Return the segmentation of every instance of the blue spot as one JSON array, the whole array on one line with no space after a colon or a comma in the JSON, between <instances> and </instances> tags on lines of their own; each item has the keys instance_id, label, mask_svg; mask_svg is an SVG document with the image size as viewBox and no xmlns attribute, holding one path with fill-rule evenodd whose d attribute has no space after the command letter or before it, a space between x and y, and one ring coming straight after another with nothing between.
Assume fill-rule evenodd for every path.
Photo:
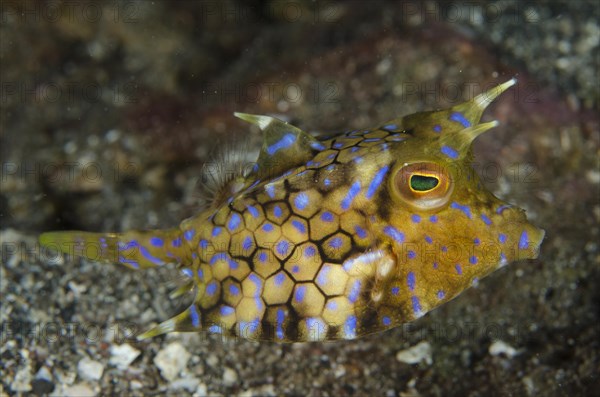
<instances>
[{"instance_id":1,"label":"blue spot","mask_svg":"<svg viewBox=\"0 0 600 397\"><path fill-rule=\"evenodd\" d=\"M186 230L184 233L184 237L186 240L187 241L191 241L193 238L195 234L195 230L193 229L189 229L191 230Z\"/></svg>"},{"instance_id":2,"label":"blue spot","mask_svg":"<svg viewBox=\"0 0 600 397\"><path fill-rule=\"evenodd\" d=\"M289 134L284 135L280 140L271 145L267 147L267 153L271 156L275 154L279 150L288 148L293 145L296 140L297 136L291 133L287 133Z\"/></svg>"},{"instance_id":3,"label":"blue spot","mask_svg":"<svg viewBox=\"0 0 600 397\"><path fill-rule=\"evenodd\" d=\"M304 250L304 256L308 257L312 257L315 255L316 251L314 246L310 245L311 246L307 246Z\"/></svg>"},{"instance_id":4,"label":"blue spot","mask_svg":"<svg viewBox=\"0 0 600 397\"><path fill-rule=\"evenodd\" d=\"M388 140L395 142L401 142L406 140L408 138L398 135L393 135L389 137Z\"/></svg>"},{"instance_id":5,"label":"blue spot","mask_svg":"<svg viewBox=\"0 0 600 397\"><path fill-rule=\"evenodd\" d=\"M340 142L336 142L332 147L336 149L339 149L343 147L344 145L344 144Z\"/></svg>"},{"instance_id":6,"label":"blue spot","mask_svg":"<svg viewBox=\"0 0 600 397\"><path fill-rule=\"evenodd\" d=\"M265 186L265 190L266 192L272 200L275 196L275 186L271 184Z\"/></svg>"},{"instance_id":7,"label":"blue spot","mask_svg":"<svg viewBox=\"0 0 600 397\"><path fill-rule=\"evenodd\" d=\"M192 305L188 310L190 314L190 317L193 327L198 328L200 325L200 318L195 305Z\"/></svg>"},{"instance_id":8,"label":"blue spot","mask_svg":"<svg viewBox=\"0 0 600 397\"><path fill-rule=\"evenodd\" d=\"M259 261L264 263L265 262L267 261L267 256L266 251L265 253L264 251L259 254Z\"/></svg>"},{"instance_id":9,"label":"blue spot","mask_svg":"<svg viewBox=\"0 0 600 397\"><path fill-rule=\"evenodd\" d=\"M399 295L400 289L399 287L395 286L396 287L392 287L391 291L393 295Z\"/></svg>"},{"instance_id":10,"label":"blue spot","mask_svg":"<svg viewBox=\"0 0 600 397\"><path fill-rule=\"evenodd\" d=\"M241 218L239 214L237 213L232 213L228 223L228 229L229 231L233 231L238 228L241 222Z\"/></svg>"},{"instance_id":11,"label":"blue spot","mask_svg":"<svg viewBox=\"0 0 600 397\"><path fill-rule=\"evenodd\" d=\"M276 332L276 336L280 339L284 339L284 332L282 327L285 317L285 313L283 309L278 309L276 317L276 323L277 327Z\"/></svg>"},{"instance_id":12,"label":"blue spot","mask_svg":"<svg viewBox=\"0 0 600 397\"><path fill-rule=\"evenodd\" d=\"M431 237L429 236L425 236L425 240L428 244L432 244L433 241Z\"/></svg>"},{"instance_id":13,"label":"blue spot","mask_svg":"<svg viewBox=\"0 0 600 397\"><path fill-rule=\"evenodd\" d=\"M229 289L230 294L234 296L236 296L240 294L240 289L234 284L230 284Z\"/></svg>"},{"instance_id":14,"label":"blue spot","mask_svg":"<svg viewBox=\"0 0 600 397\"><path fill-rule=\"evenodd\" d=\"M442 252L446 253L448 250L446 246L442 246L441 249Z\"/></svg>"},{"instance_id":15,"label":"blue spot","mask_svg":"<svg viewBox=\"0 0 600 397\"><path fill-rule=\"evenodd\" d=\"M275 217L280 218L283 214L281 207L278 205L277 204L274 208L274 213Z\"/></svg>"},{"instance_id":16,"label":"blue spot","mask_svg":"<svg viewBox=\"0 0 600 397\"><path fill-rule=\"evenodd\" d=\"M228 254L224 252L220 252L215 254L211 257L209 264L210 263L211 266L215 264L218 261L226 261L230 258L228 258Z\"/></svg>"},{"instance_id":17,"label":"blue spot","mask_svg":"<svg viewBox=\"0 0 600 397\"><path fill-rule=\"evenodd\" d=\"M370 184L367 191L366 196L367 200L372 198L383 181L385 177L385 176L389 169L389 165L386 165L380 169L376 174Z\"/></svg>"},{"instance_id":18,"label":"blue spot","mask_svg":"<svg viewBox=\"0 0 600 397\"><path fill-rule=\"evenodd\" d=\"M484 214L481 214L481 218L486 225L488 226L492 225L492 222L490 218Z\"/></svg>"},{"instance_id":19,"label":"blue spot","mask_svg":"<svg viewBox=\"0 0 600 397\"><path fill-rule=\"evenodd\" d=\"M221 326L216 325L211 325L208 329L209 332L211 333L218 334L222 334L223 331Z\"/></svg>"},{"instance_id":20,"label":"blue spot","mask_svg":"<svg viewBox=\"0 0 600 397\"><path fill-rule=\"evenodd\" d=\"M295 207L299 210L303 210L308 206L309 202L309 198L307 194L303 192L301 192L295 197L294 202Z\"/></svg>"},{"instance_id":21,"label":"blue spot","mask_svg":"<svg viewBox=\"0 0 600 397\"><path fill-rule=\"evenodd\" d=\"M471 256L469 259L469 263L474 265L478 263L478 260L476 256Z\"/></svg>"},{"instance_id":22,"label":"blue spot","mask_svg":"<svg viewBox=\"0 0 600 397\"><path fill-rule=\"evenodd\" d=\"M319 142L314 141L310 143L311 148L320 151L322 151L326 149L326 146Z\"/></svg>"},{"instance_id":23,"label":"blue spot","mask_svg":"<svg viewBox=\"0 0 600 397\"><path fill-rule=\"evenodd\" d=\"M510 208L512 206L508 205L502 205L500 206L496 209L496 213L499 214L500 214L506 209Z\"/></svg>"},{"instance_id":24,"label":"blue spot","mask_svg":"<svg viewBox=\"0 0 600 397\"><path fill-rule=\"evenodd\" d=\"M262 280L259 276L254 273L251 273L248 277L249 280L253 282L256 286L257 288L257 292L252 296L256 296L260 295L260 290L262 286Z\"/></svg>"},{"instance_id":25,"label":"blue spot","mask_svg":"<svg viewBox=\"0 0 600 397\"><path fill-rule=\"evenodd\" d=\"M351 315L349 316L348 316L344 326L344 330L345 338L350 339L355 338L356 336L357 321L356 316L352 315Z\"/></svg>"},{"instance_id":26,"label":"blue spot","mask_svg":"<svg viewBox=\"0 0 600 397\"><path fill-rule=\"evenodd\" d=\"M334 311L337 310L338 307L337 302L333 301L329 301L326 306L328 310Z\"/></svg>"},{"instance_id":27,"label":"blue spot","mask_svg":"<svg viewBox=\"0 0 600 397\"><path fill-rule=\"evenodd\" d=\"M181 272L184 276L189 277L191 278L193 275L193 271L189 268L183 268L181 271Z\"/></svg>"},{"instance_id":28,"label":"blue spot","mask_svg":"<svg viewBox=\"0 0 600 397\"><path fill-rule=\"evenodd\" d=\"M355 280L351 288L348 298L351 303L355 303L357 300L359 296L361 287L361 283L360 280Z\"/></svg>"},{"instance_id":29,"label":"blue spot","mask_svg":"<svg viewBox=\"0 0 600 397\"><path fill-rule=\"evenodd\" d=\"M263 231L268 232L274 231L273 230L274 228L272 224L268 223L265 223L263 226Z\"/></svg>"},{"instance_id":30,"label":"blue spot","mask_svg":"<svg viewBox=\"0 0 600 397\"><path fill-rule=\"evenodd\" d=\"M399 128L397 124L387 124L382 127L382 129L387 130L398 130Z\"/></svg>"},{"instance_id":31,"label":"blue spot","mask_svg":"<svg viewBox=\"0 0 600 397\"><path fill-rule=\"evenodd\" d=\"M473 241L473 242L475 245L479 245L480 244L480 240L479 238L475 238Z\"/></svg>"},{"instance_id":32,"label":"blue spot","mask_svg":"<svg viewBox=\"0 0 600 397\"><path fill-rule=\"evenodd\" d=\"M323 182L326 187L328 187L329 186L331 182L329 178L325 178Z\"/></svg>"},{"instance_id":33,"label":"blue spot","mask_svg":"<svg viewBox=\"0 0 600 397\"><path fill-rule=\"evenodd\" d=\"M247 236L244 240L242 246L242 247L244 251L248 251L252 248L253 242L252 238L249 236Z\"/></svg>"},{"instance_id":34,"label":"blue spot","mask_svg":"<svg viewBox=\"0 0 600 397\"><path fill-rule=\"evenodd\" d=\"M276 286L281 286L285 280L285 274L283 273L279 273L274 277L274 281Z\"/></svg>"},{"instance_id":35,"label":"blue spot","mask_svg":"<svg viewBox=\"0 0 600 397\"><path fill-rule=\"evenodd\" d=\"M137 248L140 246L138 242L136 240L132 240L126 243L120 242L118 243L118 247L119 251L128 250L132 248Z\"/></svg>"},{"instance_id":36,"label":"blue spot","mask_svg":"<svg viewBox=\"0 0 600 397\"><path fill-rule=\"evenodd\" d=\"M123 257L124 256L119 256L119 262L129 265L136 269L140 268L139 267L139 263L138 262L134 260L130 260Z\"/></svg>"},{"instance_id":37,"label":"blue spot","mask_svg":"<svg viewBox=\"0 0 600 397\"><path fill-rule=\"evenodd\" d=\"M251 335L255 333L258 329L260 325L260 322L258 318L248 322L242 321L239 322L239 334L243 337L247 335Z\"/></svg>"},{"instance_id":38,"label":"blue spot","mask_svg":"<svg viewBox=\"0 0 600 397\"><path fill-rule=\"evenodd\" d=\"M373 142L377 142L381 140L381 138L366 138L368 139L364 139L363 142L368 143Z\"/></svg>"},{"instance_id":39,"label":"blue spot","mask_svg":"<svg viewBox=\"0 0 600 397\"><path fill-rule=\"evenodd\" d=\"M206 288L206 293L210 296L214 295L216 293L218 286L216 281L213 281L209 283Z\"/></svg>"},{"instance_id":40,"label":"blue spot","mask_svg":"<svg viewBox=\"0 0 600 397\"><path fill-rule=\"evenodd\" d=\"M382 324L385 326L389 326L391 324L391 320L389 316L383 316L382 320Z\"/></svg>"},{"instance_id":41,"label":"blue spot","mask_svg":"<svg viewBox=\"0 0 600 397\"><path fill-rule=\"evenodd\" d=\"M298 265L294 265L292 268L292 273L298 273L299 271L299 267Z\"/></svg>"},{"instance_id":42,"label":"blue spot","mask_svg":"<svg viewBox=\"0 0 600 397\"><path fill-rule=\"evenodd\" d=\"M221 232L222 228L217 226L216 225L213 229L212 233L212 237L217 237Z\"/></svg>"},{"instance_id":43,"label":"blue spot","mask_svg":"<svg viewBox=\"0 0 600 397\"><path fill-rule=\"evenodd\" d=\"M457 159L459 155L459 153L453 148L447 145L443 145L441 148L441 153L451 158L452 159Z\"/></svg>"},{"instance_id":44,"label":"blue spot","mask_svg":"<svg viewBox=\"0 0 600 397\"><path fill-rule=\"evenodd\" d=\"M462 113L458 112L454 112L450 115L449 120L454 121L459 123L464 126L463 127L467 128L471 126L471 123Z\"/></svg>"},{"instance_id":45,"label":"blue spot","mask_svg":"<svg viewBox=\"0 0 600 397\"><path fill-rule=\"evenodd\" d=\"M250 205L246 207L253 218L257 218L259 216L259 212L256 207Z\"/></svg>"},{"instance_id":46,"label":"blue spot","mask_svg":"<svg viewBox=\"0 0 600 397\"><path fill-rule=\"evenodd\" d=\"M529 247L528 236L527 231L523 230L519 240L519 249L526 249Z\"/></svg>"},{"instance_id":47,"label":"blue spot","mask_svg":"<svg viewBox=\"0 0 600 397\"><path fill-rule=\"evenodd\" d=\"M350 148L350 152L353 153L354 153L360 150L360 148L355 146L355 147Z\"/></svg>"},{"instance_id":48,"label":"blue spot","mask_svg":"<svg viewBox=\"0 0 600 397\"><path fill-rule=\"evenodd\" d=\"M396 241L396 242L401 243L404 241L404 234L392 226L386 226L384 229L384 233Z\"/></svg>"},{"instance_id":49,"label":"blue spot","mask_svg":"<svg viewBox=\"0 0 600 397\"><path fill-rule=\"evenodd\" d=\"M341 206L343 210L347 210L350 206L355 198L361 190L360 181L355 181L351 186L346 196L342 201Z\"/></svg>"},{"instance_id":50,"label":"blue spot","mask_svg":"<svg viewBox=\"0 0 600 397\"><path fill-rule=\"evenodd\" d=\"M177 238L172 241L172 246L177 248L182 246L182 240L181 238Z\"/></svg>"},{"instance_id":51,"label":"blue spot","mask_svg":"<svg viewBox=\"0 0 600 397\"><path fill-rule=\"evenodd\" d=\"M359 238L363 239L367 237L367 233L366 232L363 228L359 226L355 226L354 229L355 233L357 234Z\"/></svg>"},{"instance_id":52,"label":"blue spot","mask_svg":"<svg viewBox=\"0 0 600 397\"><path fill-rule=\"evenodd\" d=\"M462 272L462 268L460 264L456 264L455 267L456 272L458 275L462 275L463 274Z\"/></svg>"},{"instance_id":53,"label":"blue spot","mask_svg":"<svg viewBox=\"0 0 600 397\"><path fill-rule=\"evenodd\" d=\"M334 219L334 217L332 213L327 211L322 213L320 219L325 222L332 222Z\"/></svg>"},{"instance_id":54,"label":"blue spot","mask_svg":"<svg viewBox=\"0 0 600 397\"><path fill-rule=\"evenodd\" d=\"M164 265L164 261L158 258L153 256L145 247L141 246L140 245L139 249L144 258L153 263L160 266Z\"/></svg>"},{"instance_id":55,"label":"blue spot","mask_svg":"<svg viewBox=\"0 0 600 397\"><path fill-rule=\"evenodd\" d=\"M342 239L339 237L335 237L329 241L329 246L332 248L337 249L341 247L342 245Z\"/></svg>"},{"instance_id":56,"label":"blue spot","mask_svg":"<svg viewBox=\"0 0 600 397\"><path fill-rule=\"evenodd\" d=\"M415 223L419 223L421 221L421 217L417 214L413 214L411 217L412 222Z\"/></svg>"},{"instance_id":57,"label":"blue spot","mask_svg":"<svg viewBox=\"0 0 600 397\"><path fill-rule=\"evenodd\" d=\"M439 299L443 299L445 296L445 292L443 290L439 290L437 293L437 298Z\"/></svg>"},{"instance_id":58,"label":"blue spot","mask_svg":"<svg viewBox=\"0 0 600 397\"><path fill-rule=\"evenodd\" d=\"M284 240L283 240L278 243L276 248L278 253L282 256L285 256L287 253L289 248L289 244L288 241Z\"/></svg>"},{"instance_id":59,"label":"blue spot","mask_svg":"<svg viewBox=\"0 0 600 397\"><path fill-rule=\"evenodd\" d=\"M201 280L205 279L204 278L204 274L202 269L198 269L197 272L198 278Z\"/></svg>"},{"instance_id":60,"label":"blue spot","mask_svg":"<svg viewBox=\"0 0 600 397\"><path fill-rule=\"evenodd\" d=\"M437 215L431 215L429 219L431 223L437 223L438 219Z\"/></svg>"},{"instance_id":61,"label":"blue spot","mask_svg":"<svg viewBox=\"0 0 600 397\"><path fill-rule=\"evenodd\" d=\"M235 309L229 306L222 306L220 309L220 314L223 316L227 316L235 313Z\"/></svg>"},{"instance_id":62,"label":"blue spot","mask_svg":"<svg viewBox=\"0 0 600 397\"><path fill-rule=\"evenodd\" d=\"M359 164L363 162L363 158L362 156L358 156L353 159L353 161L358 164Z\"/></svg>"},{"instance_id":63,"label":"blue spot","mask_svg":"<svg viewBox=\"0 0 600 397\"><path fill-rule=\"evenodd\" d=\"M507 236L504 234L499 234L499 235L498 239L500 243L504 244L507 240Z\"/></svg>"},{"instance_id":64,"label":"blue spot","mask_svg":"<svg viewBox=\"0 0 600 397\"><path fill-rule=\"evenodd\" d=\"M291 223L299 232L303 234L306 233L306 229L304 224L303 222L296 219L293 219Z\"/></svg>"},{"instance_id":65,"label":"blue spot","mask_svg":"<svg viewBox=\"0 0 600 397\"><path fill-rule=\"evenodd\" d=\"M409 259L413 259L416 258L416 252L412 250L408 250L408 257Z\"/></svg>"},{"instance_id":66,"label":"blue spot","mask_svg":"<svg viewBox=\"0 0 600 397\"><path fill-rule=\"evenodd\" d=\"M204 250L208 249L209 243L207 240L203 239L199 241L199 247Z\"/></svg>"},{"instance_id":67,"label":"blue spot","mask_svg":"<svg viewBox=\"0 0 600 397\"><path fill-rule=\"evenodd\" d=\"M151 245L155 247L162 247L164 244L164 240L158 237L152 237L150 240Z\"/></svg>"},{"instance_id":68,"label":"blue spot","mask_svg":"<svg viewBox=\"0 0 600 397\"><path fill-rule=\"evenodd\" d=\"M420 302L418 297L414 296L412 296L411 299L412 303L413 311L415 315L419 315L421 312L421 307Z\"/></svg>"},{"instance_id":69,"label":"blue spot","mask_svg":"<svg viewBox=\"0 0 600 397\"><path fill-rule=\"evenodd\" d=\"M407 276L407 284L410 291L414 291L415 286L416 282L416 278L414 273L413 272L409 272Z\"/></svg>"},{"instance_id":70,"label":"blue spot","mask_svg":"<svg viewBox=\"0 0 600 397\"><path fill-rule=\"evenodd\" d=\"M301 302L304 300L306 292L306 286L304 285L299 285L296 289L295 299L297 302Z\"/></svg>"},{"instance_id":71,"label":"blue spot","mask_svg":"<svg viewBox=\"0 0 600 397\"><path fill-rule=\"evenodd\" d=\"M439 133L443 130L442 129L441 125L437 124L433 126L433 131L437 132L435 133Z\"/></svg>"},{"instance_id":72,"label":"blue spot","mask_svg":"<svg viewBox=\"0 0 600 397\"><path fill-rule=\"evenodd\" d=\"M324 169L327 171L331 171L335 169L335 167L333 164L328 166Z\"/></svg>"},{"instance_id":73,"label":"blue spot","mask_svg":"<svg viewBox=\"0 0 600 397\"><path fill-rule=\"evenodd\" d=\"M317 276L317 281L320 285L324 285L327 284L327 275L330 271L332 269L328 266L324 266L319 273L318 278Z\"/></svg>"},{"instance_id":74,"label":"blue spot","mask_svg":"<svg viewBox=\"0 0 600 397\"><path fill-rule=\"evenodd\" d=\"M436 262L433 263L433 268L436 269L438 269L439 264Z\"/></svg>"},{"instance_id":75,"label":"blue spot","mask_svg":"<svg viewBox=\"0 0 600 397\"><path fill-rule=\"evenodd\" d=\"M461 211L470 219L472 218L471 214L470 209L468 206L459 204L460 203L452 202L450 206L451 208L456 209Z\"/></svg>"}]
</instances>

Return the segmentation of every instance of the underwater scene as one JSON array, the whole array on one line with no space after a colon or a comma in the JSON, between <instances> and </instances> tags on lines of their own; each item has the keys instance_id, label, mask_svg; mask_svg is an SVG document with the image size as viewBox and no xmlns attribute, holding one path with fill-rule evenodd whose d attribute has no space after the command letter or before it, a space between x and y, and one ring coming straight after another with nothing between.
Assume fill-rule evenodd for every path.
<instances>
[{"instance_id":1,"label":"underwater scene","mask_svg":"<svg viewBox=\"0 0 600 397\"><path fill-rule=\"evenodd\" d=\"M600 238L600 82L600 6L592 1L312 1L302 0L78 1L4 1L0 3L0 188L0 396L188 395L193 396L593 396L600 386Z\"/></svg>"}]
</instances>

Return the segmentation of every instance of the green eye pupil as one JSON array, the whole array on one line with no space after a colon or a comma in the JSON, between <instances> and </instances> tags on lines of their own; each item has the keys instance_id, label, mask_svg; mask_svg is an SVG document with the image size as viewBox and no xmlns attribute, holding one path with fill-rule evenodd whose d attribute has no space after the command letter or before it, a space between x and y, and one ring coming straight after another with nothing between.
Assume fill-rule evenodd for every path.
<instances>
[{"instance_id":1,"label":"green eye pupil","mask_svg":"<svg viewBox=\"0 0 600 397\"><path fill-rule=\"evenodd\" d=\"M422 192L432 190L437 186L439 182L437 178L421 175L412 175L410 181L410 185L413 190Z\"/></svg>"}]
</instances>

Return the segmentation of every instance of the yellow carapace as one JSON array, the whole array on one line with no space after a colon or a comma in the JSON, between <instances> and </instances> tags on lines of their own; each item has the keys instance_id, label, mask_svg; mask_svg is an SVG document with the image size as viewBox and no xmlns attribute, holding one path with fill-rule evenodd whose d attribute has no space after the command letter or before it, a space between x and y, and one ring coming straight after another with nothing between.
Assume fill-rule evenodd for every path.
<instances>
[{"instance_id":1,"label":"yellow carapace","mask_svg":"<svg viewBox=\"0 0 600 397\"><path fill-rule=\"evenodd\" d=\"M75 231L60 231L41 234L40 242L45 246L94 260L117 262L136 270L174 263L187 281L172 295L192 294L193 302L186 310L139 336L144 338L174 331L202 331L252 339L287 342L351 339L409 322L448 301L491 272L515 260L536 258L545 232L527 221L524 211L503 202L483 187L472 166L472 141L482 133L496 126L497 122L479 123L483 111L495 98L516 82L512 79L466 102L445 110L418 113L388 121L372 128L348 131L332 137L318 138L273 117L235 113L240 118L256 125L264 132L264 142L255 167L223 184L217 197L206 209L172 229L115 233L94 233Z\"/></svg>"}]
</instances>

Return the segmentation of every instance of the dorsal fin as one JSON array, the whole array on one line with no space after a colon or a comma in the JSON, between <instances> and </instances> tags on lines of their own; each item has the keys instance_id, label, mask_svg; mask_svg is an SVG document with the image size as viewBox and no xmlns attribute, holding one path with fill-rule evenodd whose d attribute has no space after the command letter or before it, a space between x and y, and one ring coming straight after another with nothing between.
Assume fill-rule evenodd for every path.
<instances>
[{"instance_id":1,"label":"dorsal fin","mask_svg":"<svg viewBox=\"0 0 600 397\"><path fill-rule=\"evenodd\" d=\"M409 115L397 120L392 120L406 130L411 130L415 136L432 136L452 132L457 132L470 127L476 126L479 122L483 112L489 104L503 92L516 83L516 79L512 78L504 83L500 84L485 92L479 94L469 101L461 103L451 108L438 111L420 112Z\"/></svg>"},{"instance_id":2,"label":"dorsal fin","mask_svg":"<svg viewBox=\"0 0 600 397\"><path fill-rule=\"evenodd\" d=\"M278 119L269 116L240 113L235 112L234 115L243 120L256 125L263 131L264 138L263 143L256 165L251 174L247 176L247 181L277 176L292 168L305 163L314 157L315 151L320 151L325 149L324 145L304 131L290 124Z\"/></svg>"}]
</instances>

